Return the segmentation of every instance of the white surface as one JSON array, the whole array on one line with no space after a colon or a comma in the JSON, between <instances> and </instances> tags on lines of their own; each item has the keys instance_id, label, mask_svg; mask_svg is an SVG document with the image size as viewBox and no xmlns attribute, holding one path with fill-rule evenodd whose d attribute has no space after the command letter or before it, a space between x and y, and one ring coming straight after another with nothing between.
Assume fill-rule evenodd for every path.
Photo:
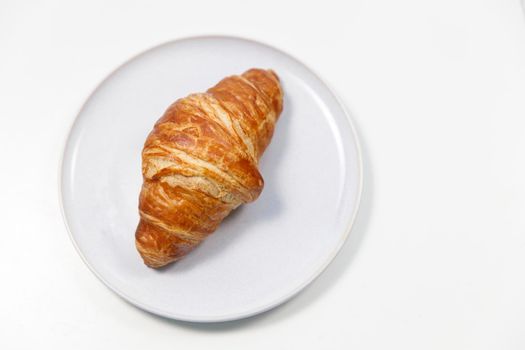
<instances>
[{"instance_id":1,"label":"white surface","mask_svg":"<svg viewBox=\"0 0 525 350\"><path fill-rule=\"evenodd\" d=\"M3 190L0 199L2 222L0 348L92 349L96 348L157 349L245 349L292 348L313 349L329 345L334 349L523 349L525 345L525 215L525 116L525 18L518 0L454 0L432 1L410 0L362 0L302 3L300 10L293 2L137 2L133 1L47 2L0 2L0 142ZM178 37L212 33L236 34L268 42L293 54L322 75L344 100L356 122L363 146L365 173L363 200L354 229L340 254L321 277L290 302L258 317L225 325L194 326L153 317L122 301L101 284L78 258L63 225L56 195L58 164L65 135L83 100L113 68L143 49Z\"/></svg>"},{"instance_id":2,"label":"white surface","mask_svg":"<svg viewBox=\"0 0 525 350\"><path fill-rule=\"evenodd\" d=\"M76 119L67 143L63 160L61 186L65 217L76 246L93 272L114 291L135 305L159 315L186 321L216 322L237 319L263 312L289 299L315 278L336 255L348 234L357 209L361 187L361 161L355 134L344 108L321 81L303 65L284 53L256 42L230 37L194 37L164 44L135 57L108 77L89 98ZM284 107L273 138L259 165L265 181L265 189L256 202L237 208L219 229L184 259L159 271L146 267L136 250L134 234L138 221L138 193L142 184L141 167L141 152L146 138L156 121L172 102L193 92L205 91L227 75L239 74L253 67L271 68L278 72L284 92Z\"/></svg>"}]
</instances>

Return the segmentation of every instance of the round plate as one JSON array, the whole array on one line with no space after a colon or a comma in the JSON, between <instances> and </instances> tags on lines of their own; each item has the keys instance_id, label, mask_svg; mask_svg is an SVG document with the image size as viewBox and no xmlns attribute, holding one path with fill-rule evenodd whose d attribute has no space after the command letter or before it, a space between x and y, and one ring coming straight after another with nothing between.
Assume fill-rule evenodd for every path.
<instances>
[{"instance_id":1,"label":"round plate","mask_svg":"<svg viewBox=\"0 0 525 350\"><path fill-rule=\"evenodd\" d=\"M229 37L198 37L175 41L150 49L127 62L102 82L83 106L73 125L65 147L61 172L61 194L64 217L74 244L88 266L109 288L134 305L156 314L175 319L205 322L232 320L253 315L274 307L295 295L321 273L338 252L349 232L359 203L362 177L360 151L354 128L343 106L322 81L303 64L279 50L253 41ZM279 75L284 91L284 108L271 143L261 160L260 169L265 181L265 188L256 202L242 206L225 219L218 230L188 256L166 268L159 270L147 268L134 247L134 236L138 219L138 197L141 186L141 152L145 139L156 121L172 102L193 92L204 91L228 75L239 74L252 67L271 68Z\"/></svg>"}]
</instances>

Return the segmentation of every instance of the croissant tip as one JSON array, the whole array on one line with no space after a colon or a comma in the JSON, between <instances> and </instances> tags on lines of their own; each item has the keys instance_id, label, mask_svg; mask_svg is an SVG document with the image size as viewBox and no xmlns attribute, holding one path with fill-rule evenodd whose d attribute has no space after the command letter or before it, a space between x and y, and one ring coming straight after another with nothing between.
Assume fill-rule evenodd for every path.
<instances>
[{"instance_id":1,"label":"croissant tip","mask_svg":"<svg viewBox=\"0 0 525 350\"><path fill-rule=\"evenodd\" d=\"M277 74L273 69L267 69L266 71L278 82L280 82L279 76Z\"/></svg>"},{"instance_id":2,"label":"croissant tip","mask_svg":"<svg viewBox=\"0 0 525 350\"><path fill-rule=\"evenodd\" d=\"M140 252L144 263L147 267L155 269L160 269L178 260L179 259L167 259L169 260L161 259L156 259L146 255Z\"/></svg>"},{"instance_id":3,"label":"croissant tip","mask_svg":"<svg viewBox=\"0 0 525 350\"><path fill-rule=\"evenodd\" d=\"M163 264L152 262L151 261L147 262L147 261L143 259L145 265L149 268L155 269L159 269L167 265L168 264Z\"/></svg>"}]
</instances>

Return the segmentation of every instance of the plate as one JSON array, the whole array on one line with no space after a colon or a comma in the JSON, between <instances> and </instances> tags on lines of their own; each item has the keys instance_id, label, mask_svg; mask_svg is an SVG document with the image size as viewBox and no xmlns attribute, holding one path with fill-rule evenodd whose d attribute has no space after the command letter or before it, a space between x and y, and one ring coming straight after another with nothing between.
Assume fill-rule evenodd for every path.
<instances>
[{"instance_id":1,"label":"plate","mask_svg":"<svg viewBox=\"0 0 525 350\"><path fill-rule=\"evenodd\" d=\"M359 146L355 130L343 106L325 84L305 65L280 50L251 40L229 37L194 37L170 42L141 53L124 64L106 78L86 101L73 124L65 146L60 179L63 214L72 240L82 258L94 274L115 293L140 308L165 317L187 321L208 322L232 320L250 316L275 307L298 293L323 271L340 249L350 230L360 199L362 175ZM252 67L273 68L280 77L285 94L284 108L271 143L261 160L260 169L265 181L265 188L256 202L242 206L225 219L218 230L188 256L167 268L156 270L146 267L135 249L134 235L138 219L138 197L141 186L141 152L145 139L156 121L173 101L190 93L204 91L228 75L239 74Z\"/></svg>"}]
</instances>

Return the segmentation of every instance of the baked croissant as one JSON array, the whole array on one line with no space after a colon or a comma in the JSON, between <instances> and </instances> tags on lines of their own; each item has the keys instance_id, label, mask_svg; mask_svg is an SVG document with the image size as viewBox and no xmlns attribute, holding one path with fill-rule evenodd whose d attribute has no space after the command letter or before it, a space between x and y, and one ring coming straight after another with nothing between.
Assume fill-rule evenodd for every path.
<instances>
[{"instance_id":1,"label":"baked croissant","mask_svg":"<svg viewBox=\"0 0 525 350\"><path fill-rule=\"evenodd\" d=\"M230 212L241 204L253 201L261 194L264 182L258 170L258 161L271 140L276 122L282 110L283 94L277 75L272 70L251 69L240 75L227 77L204 93L192 94L173 103L157 122L146 140L142 154L142 164L143 184L139 200L140 221L136 231L136 246L147 266L157 268L179 259L187 254L215 230L221 222Z\"/></svg>"}]
</instances>

